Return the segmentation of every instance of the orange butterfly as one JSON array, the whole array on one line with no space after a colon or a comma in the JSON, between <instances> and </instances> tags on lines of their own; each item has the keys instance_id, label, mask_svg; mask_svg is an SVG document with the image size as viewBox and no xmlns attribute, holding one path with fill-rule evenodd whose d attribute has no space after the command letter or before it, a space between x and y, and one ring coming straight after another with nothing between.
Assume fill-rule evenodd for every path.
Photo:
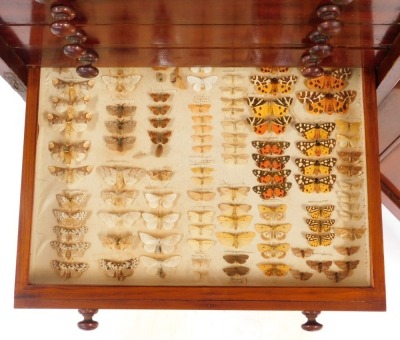
<instances>
[{"instance_id":1,"label":"orange butterfly","mask_svg":"<svg viewBox=\"0 0 400 340\"><path fill-rule=\"evenodd\" d=\"M357 92L355 91L345 91L334 93L313 92L309 91L303 91L297 93L297 97L301 103L305 104L305 109L311 114L319 114L326 113L330 115L334 113L341 114L346 114L349 109L350 103L354 102Z\"/></svg>"},{"instance_id":2,"label":"orange butterfly","mask_svg":"<svg viewBox=\"0 0 400 340\"><path fill-rule=\"evenodd\" d=\"M348 85L347 80L352 76L352 70L349 68L341 68L329 71L325 71L323 75L319 77L308 79L305 81L305 85L312 90L317 90L325 92L340 91L344 89Z\"/></svg>"},{"instance_id":3,"label":"orange butterfly","mask_svg":"<svg viewBox=\"0 0 400 340\"><path fill-rule=\"evenodd\" d=\"M301 172L306 175L315 175L322 174L327 175L331 173L334 166L336 162L336 158L327 158L319 160L317 159L312 159L297 158L295 161L296 165L300 168Z\"/></svg>"},{"instance_id":4,"label":"orange butterfly","mask_svg":"<svg viewBox=\"0 0 400 340\"><path fill-rule=\"evenodd\" d=\"M296 123L295 126L296 130L302 134L302 136L308 140L319 139L327 139L335 128L337 124L330 122L326 123L317 124L319 123L312 124L310 123Z\"/></svg>"},{"instance_id":5,"label":"orange butterfly","mask_svg":"<svg viewBox=\"0 0 400 340\"><path fill-rule=\"evenodd\" d=\"M170 106L168 105L160 105L156 106L149 106L149 108L155 116L156 115L163 115L167 114L170 108Z\"/></svg>"},{"instance_id":6,"label":"orange butterfly","mask_svg":"<svg viewBox=\"0 0 400 340\"><path fill-rule=\"evenodd\" d=\"M156 131L148 131L148 133L152 142L152 143L157 145L155 152L155 157L160 157L162 154L164 149L163 145L169 142L169 137L170 137L172 133L172 131L168 130L160 132Z\"/></svg>"},{"instance_id":7,"label":"orange butterfly","mask_svg":"<svg viewBox=\"0 0 400 340\"><path fill-rule=\"evenodd\" d=\"M290 143L288 142L281 141L277 142L263 141L252 141L251 143L258 151L261 155L279 155L283 154L285 149L287 149L290 145Z\"/></svg>"},{"instance_id":8,"label":"orange butterfly","mask_svg":"<svg viewBox=\"0 0 400 340\"><path fill-rule=\"evenodd\" d=\"M151 93L149 94L153 101L157 102L161 101L162 102L166 102L171 96L171 94L169 93L161 92L159 93Z\"/></svg>"},{"instance_id":9,"label":"orange butterfly","mask_svg":"<svg viewBox=\"0 0 400 340\"><path fill-rule=\"evenodd\" d=\"M286 170L274 171L270 172L270 171L257 170L253 170L253 174L256 176L257 180L259 183L268 184L278 184L286 182L287 178L290 174L292 170Z\"/></svg>"},{"instance_id":10,"label":"orange butterfly","mask_svg":"<svg viewBox=\"0 0 400 340\"><path fill-rule=\"evenodd\" d=\"M273 115L277 117L285 116L289 111L289 109L293 102L293 97L283 97L275 99L268 99L256 97L247 97L247 101L253 113L257 117L261 117L261 118L265 117L269 115Z\"/></svg>"},{"instance_id":11,"label":"orange butterfly","mask_svg":"<svg viewBox=\"0 0 400 340\"><path fill-rule=\"evenodd\" d=\"M331 175L320 178L316 177L310 177L299 175L295 175L295 179L298 184L301 191L307 193L324 193L332 191L333 185L336 180L336 175Z\"/></svg>"},{"instance_id":12,"label":"orange butterfly","mask_svg":"<svg viewBox=\"0 0 400 340\"><path fill-rule=\"evenodd\" d=\"M286 130L286 126L291 122L292 118L291 116L285 116L269 120L263 118L253 117L246 117L246 121L252 128L255 133L261 135L267 132L272 132L276 134L283 134Z\"/></svg>"},{"instance_id":13,"label":"orange butterfly","mask_svg":"<svg viewBox=\"0 0 400 340\"><path fill-rule=\"evenodd\" d=\"M264 73L274 73L272 74L279 73L283 73L288 72L289 68L287 67L260 67L260 71Z\"/></svg>"},{"instance_id":14,"label":"orange butterfly","mask_svg":"<svg viewBox=\"0 0 400 340\"><path fill-rule=\"evenodd\" d=\"M275 170L280 170L284 169L285 165L289 160L290 156L269 157L257 154L252 154L252 156L258 167L262 169Z\"/></svg>"},{"instance_id":15,"label":"orange butterfly","mask_svg":"<svg viewBox=\"0 0 400 340\"><path fill-rule=\"evenodd\" d=\"M305 141L297 142L296 145L299 150L304 154L308 156L314 156L329 155L333 150L336 144L336 139L318 140L318 139L314 141Z\"/></svg>"},{"instance_id":16,"label":"orange butterfly","mask_svg":"<svg viewBox=\"0 0 400 340\"><path fill-rule=\"evenodd\" d=\"M164 128L169 124L170 120L170 118L151 118L149 120L151 124L154 128Z\"/></svg>"},{"instance_id":17,"label":"orange butterfly","mask_svg":"<svg viewBox=\"0 0 400 340\"><path fill-rule=\"evenodd\" d=\"M286 182L286 183L275 185L261 185L255 186L253 187L253 191L258 194L262 199L267 200L273 198L281 198L286 196L288 192L292 185L291 183Z\"/></svg>"},{"instance_id":18,"label":"orange butterfly","mask_svg":"<svg viewBox=\"0 0 400 340\"><path fill-rule=\"evenodd\" d=\"M170 135L171 137L172 131L168 130L168 131L159 132L157 131L148 131L148 133L153 144L166 144L169 140Z\"/></svg>"},{"instance_id":19,"label":"orange butterfly","mask_svg":"<svg viewBox=\"0 0 400 340\"><path fill-rule=\"evenodd\" d=\"M293 87L297 81L297 76L286 76L278 78L273 78L262 76L254 75L250 77L250 81L254 84L258 93L263 94L270 94L274 95L281 94L287 94L293 91Z\"/></svg>"}]
</instances>

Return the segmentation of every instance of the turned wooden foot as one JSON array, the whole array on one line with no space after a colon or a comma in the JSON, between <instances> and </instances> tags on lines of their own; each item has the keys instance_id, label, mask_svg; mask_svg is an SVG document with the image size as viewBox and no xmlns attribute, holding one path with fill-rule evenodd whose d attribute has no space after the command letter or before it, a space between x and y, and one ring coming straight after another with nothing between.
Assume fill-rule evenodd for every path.
<instances>
[{"instance_id":1,"label":"turned wooden foot","mask_svg":"<svg viewBox=\"0 0 400 340\"><path fill-rule=\"evenodd\" d=\"M302 313L308 318L307 322L301 325L302 329L306 330L307 331L316 331L322 329L323 325L317 322L316 319L317 317L320 313L320 311L303 311Z\"/></svg>"},{"instance_id":2,"label":"turned wooden foot","mask_svg":"<svg viewBox=\"0 0 400 340\"><path fill-rule=\"evenodd\" d=\"M98 312L98 309L79 309L78 311L84 318L85 319L79 322L78 323L78 327L83 330L93 330L97 328L98 326L98 322L92 319L94 315Z\"/></svg>"}]
</instances>

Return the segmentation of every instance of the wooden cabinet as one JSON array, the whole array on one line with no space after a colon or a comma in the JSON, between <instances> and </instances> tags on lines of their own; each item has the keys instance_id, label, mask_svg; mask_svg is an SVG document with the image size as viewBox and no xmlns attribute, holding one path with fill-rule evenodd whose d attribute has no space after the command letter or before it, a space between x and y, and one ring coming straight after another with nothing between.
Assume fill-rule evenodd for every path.
<instances>
[{"instance_id":1,"label":"wooden cabinet","mask_svg":"<svg viewBox=\"0 0 400 340\"><path fill-rule=\"evenodd\" d=\"M295 310L306 311L311 327L319 327L313 321L320 310L385 311L385 292L381 217L377 120L374 72L370 69L353 68L349 78L343 76L346 94L316 92L315 84L307 84L298 69L275 70L256 67L166 68L100 68L99 76L90 80L79 78L69 69L33 68L29 70L15 301L16 308L75 308L86 316L81 328L92 328L96 325L90 318L97 309L200 309ZM137 191L128 209L122 198L111 200L111 209L102 195L106 190L119 194L129 190ZM69 206L74 199L65 189L88 193L88 205ZM188 212L213 212L213 219L206 224L198 219L191 222ZM131 225L107 225L107 219L113 223L126 212L136 212L125 217ZM278 206L285 206L285 218L274 220L271 215ZM244 201L237 201L232 191L240 187L246 188ZM334 204L334 213L319 216L318 208ZM166 221L166 228L162 229L163 217L177 213L179 219ZM178 241L165 241L163 250L163 239L178 234ZM282 155L273 154L272 146L274 142ZM64 196L67 206L57 201L57 195ZM102 220L101 213L117 214ZM169 171L174 178L169 182L164 181ZM359 247L359 252L350 255L352 246ZM315 207L316 211L313 216L305 207ZM82 97L87 107L77 108ZM306 263L315 260L314 269ZM231 256L232 262L222 258L227 255ZM162 262L178 257L176 262ZM221 195L223 187L229 196ZM176 193L176 200L167 196ZM319 114L313 110L323 107ZM277 159L288 156L287 161Z\"/></svg>"}]
</instances>

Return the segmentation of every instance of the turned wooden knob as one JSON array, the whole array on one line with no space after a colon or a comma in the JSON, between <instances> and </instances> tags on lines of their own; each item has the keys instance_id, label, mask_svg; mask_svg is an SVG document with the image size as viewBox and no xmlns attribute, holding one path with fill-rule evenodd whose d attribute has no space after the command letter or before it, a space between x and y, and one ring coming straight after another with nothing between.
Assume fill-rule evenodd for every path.
<instances>
[{"instance_id":1,"label":"turned wooden knob","mask_svg":"<svg viewBox=\"0 0 400 340\"><path fill-rule=\"evenodd\" d=\"M76 11L72 8L68 6L64 5L53 5L50 10L50 12L53 18L57 20L64 20L68 21L74 19L76 15Z\"/></svg>"},{"instance_id":2,"label":"turned wooden knob","mask_svg":"<svg viewBox=\"0 0 400 340\"><path fill-rule=\"evenodd\" d=\"M333 50L333 47L329 44L326 43L322 44L317 44L310 48L308 51L310 55L313 55L319 58L325 58L331 55Z\"/></svg>"},{"instance_id":3,"label":"turned wooden knob","mask_svg":"<svg viewBox=\"0 0 400 340\"><path fill-rule=\"evenodd\" d=\"M321 19L325 21L328 20L333 20L337 18L340 14L340 7L336 5L332 4L333 5L324 5L318 8L316 12L317 16Z\"/></svg>"},{"instance_id":4,"label":"turned wooden knob","mask_svg":"<svg viewBox=\"0 0 400 340\"><path fill-rule=\"evenodd\" d=\"M88 49L84 55L78 58L78 61L83 64L86 65L88 65L94 63L98 61L99 57L98 53L94 50L92 49Z\"/></svg>"},{"instance_id":5,"label":"turned wooden knob","mask_svg":"<svg viewBox=\"0 0 400 340\"><path fill-rule=\"evenodd\" d=\"M317 322L316 319L317 317L320 313L320 311L303 311L302 313L308 318L307 322L301 325L302 329L306 330L307 331L316 331L322 329L323 325Z\"/></svg>"},{"instance_id":6,"label":"turned wooden knob","mask_svg":"<svg viewBox=\"0 0 400 340\"><path fill-rule=\"evenodd\" d=\"M309 78L314 78L322 76L324 74L324 70L322 67L318 66L308 66L310 67L305 67L301 69L301 72L304 77Z\"/></svg>"},{"instance_id":7,"label":"turned wooden knob","mask_svg":"<svg viewBox=\"0 0 400 340\"><path fill-rule=\"evenodd\" d=\"M78 28L77 27L74 33L75 34L66 37L67 42L71 44L80 44L86 41L87 39L87 34L82 29Z\"/></svg>"},{"instance_id":8,"label":"turned wooden knob","mask_svg":"<svg viewBox=\"0 0 400 340\"><path fill-rule=\"evenodd\" d=\"M318 30L319 31L330 36L340 33L343 27L343 23L341 21L335 20L328 20L319 24L317 28Z\"/></svg>"},{"instance_id":9,"label":"turned wooden knob","mask_svg":"<svg viewBox=\"0 0 400 340\"><path fill-rule=\"evenodd\" d=\"M84 78L93 78L97 76L99 72L99 70L95 67L91 65L83 65L76 68L76 71L78 75Z\"/></svg>"},{"instance_id":10,"label":"turned wooden knob","mask_svg":"<svg viewBox=\"0 0 400 340\"><path fill-rule=\"evenodd\" d=\"M93 330L97 328L98 326L98 322L92 319L93 317L98 311L97 309L79 309L78 311L84 318L85 319L79 322L78 323L78 327L83 330Z\"/></svg>"},{"instance_id":11,"label":"turned wooden knob","mask_svg":"<svg viewBox=\"0 0 400 340\"><path fill-rule=\"evenodd\" d=\"M68 44L63 47L63 51L66 56L73 59L77 59L85 54L87 50L82 46L78 44Z\"/></svg>"},{"instance_id":12,"label":"turned wooden knob","mask_svg":"<svg viewBox=\"0 0 400 340\"><path fill-rule=\"evenodd\" d=\"M309 35L309 39L315 43L319 44L320 43L324 43L328 42L330 37L327 35L319 31L314 31Z\"/></svg>"},{"instance_id":13,"label":"turned wooden knob","mask_svg":"<svg viewBox=\"0 0 400 340\"><path fill-rule=\"evenodd\" d=\"M53 22L50 27L51 32L55 35L60 37L64 37L74 35L76 30L76 29L75 25L74 25L68 21L61 20L59 21Z\"/></svg>"}]
</instances>

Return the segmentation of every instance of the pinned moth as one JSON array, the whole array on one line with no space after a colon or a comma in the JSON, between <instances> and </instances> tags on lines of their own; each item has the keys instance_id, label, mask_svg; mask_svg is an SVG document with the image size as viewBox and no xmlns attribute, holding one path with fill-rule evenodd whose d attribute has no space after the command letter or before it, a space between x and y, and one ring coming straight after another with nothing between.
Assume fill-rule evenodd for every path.
<instances>
[{"instance_id":1,"label":"pinned moth","mask_svg":"<svg viewBox=\"0 0 400 340\"><path fill-rule=\"evenodd\" d=\"M100 259L99 262L100 266L103 270L106 276L122 281L129 277L133 275L135 269L138 265L139 261L137 258L127 259L129 260L118 261L107 259Z\"/></svg>"},{"instance_id":2,"label":"pinned moth","mask_svg":"<svg viewBox=\"0 0 400 340\"><path fill-rule=\"evenodd\" d=\"M85 166L73 168L68 168L53 166L49 166L48 169L51 174L61 181L68 184L72 184L84 179L84 177L89 175L92 171L93 170L93 166L89 165Z\"/></svg>"},{"instance_id":3,"label":"pinned moth","mask_svg":"<svg viewBox=\"0 0 400 340\"><path fill-rule=\"evenodd\" d=\"M79 162L85 159L88 150L89 150L91 143L88 141L84 141L76 143L71 144L67 144L50 141L48 145L48 148L51 153L52 158L61 162L67 165L71 165L72 161Z\"/></svg>"},{"instance_id":4,"label":"pinned moth","mask_svg":"<svg viewBox=\"0 0 400 340\"><path fill-rule=\"evenodd\" d=\"M73 278L79 278L89 267L90 266L86 263L82 262L67 262L55 260L52 260L50 263L52 268L58 273L60 277L66 280Z\"/></svg>"}]
</instances>

